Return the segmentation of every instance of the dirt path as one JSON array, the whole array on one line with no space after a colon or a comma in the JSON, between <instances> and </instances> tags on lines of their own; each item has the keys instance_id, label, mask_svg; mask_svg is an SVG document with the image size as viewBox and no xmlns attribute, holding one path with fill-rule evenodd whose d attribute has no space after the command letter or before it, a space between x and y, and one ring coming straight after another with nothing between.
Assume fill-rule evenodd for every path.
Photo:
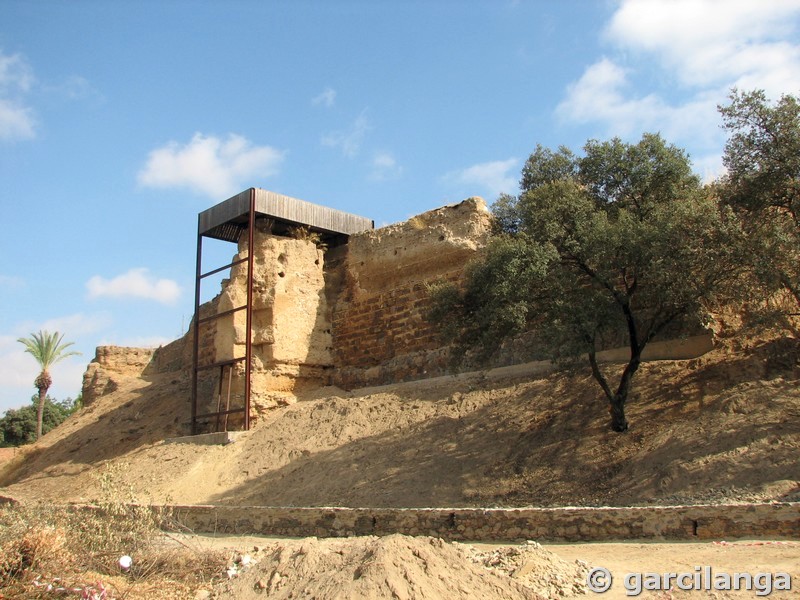
<instances>
[{"instance_id":1,"label":"dirt path","mask_svg":"<svg viewBox=\"0 0 800 600\"><path fill-rule=\"evenodd\" d=\"M611 590L601 596L605 600L629 597L624 582L627 573L695 573L695 567L711 566L714 573L770 573L785 572L791 575L794 592L775 591L768 597L772 599L797 598L800 587L800 542L774 542L759 540L728 543L608 543L544 545L550 550L567 560L581 559L594 566L601 566L611 570L614 580ZM649 596L644 593L639 597L672 598L757 598L755 589L751 591L729 592L692 592L676 590L661 595L653 594Z\"/></svg>"}]
</instances>

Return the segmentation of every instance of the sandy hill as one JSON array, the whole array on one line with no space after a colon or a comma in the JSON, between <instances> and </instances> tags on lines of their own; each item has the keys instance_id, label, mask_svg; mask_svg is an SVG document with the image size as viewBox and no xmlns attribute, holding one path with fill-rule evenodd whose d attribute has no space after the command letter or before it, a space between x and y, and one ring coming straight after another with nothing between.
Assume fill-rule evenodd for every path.
<instances>
[{"instance_id":1,"label":"sandy hill","mask_svg":"<svg viewBox=\"0 0 800 600\"><path fill-rule=\"evenodd\" d=\"M0 481L8 495L23 498L87 501L98 497L109 477L129 487L137 498L154 502L383 507L639 504L800 498L800 391L798 387L800 347L795 339L729 343L698 359L646 363L638 373L629 407L630 432L616 435L608 429L605 403L588 370L535 377L520 372L503 378L485 374L444 378L347 392L329 387L300 398L295 404L272 410L252 429L227 446L164 443L164 439L185 434L189 411L187 378L174 373L128 380L6 463Z\"/></svg>"}]
</instances>

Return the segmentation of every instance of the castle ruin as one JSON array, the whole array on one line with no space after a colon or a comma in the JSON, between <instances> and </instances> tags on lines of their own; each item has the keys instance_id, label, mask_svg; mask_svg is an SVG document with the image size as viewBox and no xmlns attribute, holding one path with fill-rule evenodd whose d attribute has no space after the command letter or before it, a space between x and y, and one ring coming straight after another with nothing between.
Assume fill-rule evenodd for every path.
<instances>
[{"instance_id":1,"label":"castle ruin","mask_svg":"<svg viewBox=\"0 0 800 600\"><path fill-rule=\"evenodd\" d=\"M113 390L114 375L171 371L188 373L191 381L193 431L248 427L251 414L256 420L265 410L294 401L295 393L331 384L346 389L442 375L447 371L447 352L425 315L429 306L428 286L435 282L460 280L467 262L486 244L492 219L484 201L478 197L427 212L400 223L373 230L372 221L253 187L198 215L198 263L195 317L186 336L157 350L100 347L84 378L85 402ZM207 274L230 270L215 298L201 305L199 288L205 275L202 269L202 237L213 237L237 244L232 262Z\"/></svg>"},{"instance_id":2,"label":"castle ruin","mask_svg":"<svg viewBox=\"0 0 800 600\"><path fill-rule=\"evenodd\" d=\"M492 219L485 202L477 197L420 214L403 222L375 229L371 220L259 189L251 188L198 215L198 254L195 316L186 336L158 349L99 347L84 376L83 398L86 404L115 389L116 379L173 371L189 377L192 413L184 415L193 433L247 428L267 410L296 401L297 394L329 385L350 389L445 375L448 370L448 352L426 315L430 306L429 285L444 281L458 283L464 276L466 266L488 242ZM202 273L202 238L212 237L237 244L231 264ZM710 337L705 335L665 347L653 344L650 358L684 358L701 354L710 348ZM206 274L228 273L214 299L200 304L200 286ZM615 360L613 349L607 360Z\"/></svg>"}]
</instances>

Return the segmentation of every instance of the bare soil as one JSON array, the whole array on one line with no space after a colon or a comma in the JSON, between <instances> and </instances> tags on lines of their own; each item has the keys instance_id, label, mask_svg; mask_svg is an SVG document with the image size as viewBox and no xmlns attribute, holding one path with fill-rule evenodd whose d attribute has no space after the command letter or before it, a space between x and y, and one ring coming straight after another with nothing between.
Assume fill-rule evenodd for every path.
<instances>
[{"instance_id":1,"label":"bare soil","mask_svg":"<svg viewBox=\"0 0 800 600\"><path fill-rule=\"evenodd\" d=\"M17 448L12 447L8 448L0 448L0 465L11 460L20 450Z\"/></svg>"},{"instance_id":2,"label":"bare soil","mask_svg":"<svg viewBox=\"0 0 800 600\"><path fill-rule=\"evenodd\" d=\"M227 446L164 443L164 439L186 434L189 407L186 378L173 373L128 381L10 459L0 477L6 495L37 500L90 501L99 497L98 471L107 466L124 473L124 483L140 501L300 506L425 507L681 504L685 503L800 499L800 396L797 340L728 344L697 360L650 362L641 366L627 410L632 429L623 435L609 431L606 405L588 370L503 380L480 374L465 378L448 377L349 392L329 387L301 397L298 403L270 411L254 428Z\"/></svg>"},{"instance_id":3,"label":"bare soil","mask_svg":"<svg viewBox=\"0 0 800 600\"><path fill-rule=\"evenodd\" d=\"M270 411L252 429L227 446L165 443L165 439L187 434L188 379L176 373L125 382L7 461L0 472L0 494L31 501L91 501L102 497L102 472L143 502L375 507L631 505L800 500L800 348L796 340L727 341L702 359L646 363L637 375L627 412L632 428L625 435L610 432L605 404L588 370L533 376L522 371L501 378L490 373L417 382L348 392L330 387L300 396L297 403ZM609 567L619 584L603 598L625 597L623 574L636 571L685 572L707 564L724 571L789 572L800 586L800 548L797 542L714 544L584 544L500 547L451 544L434 539L393 536L342 540L269 540L258 551L235 542L239 555L249 552L257 559L221 588L208 589L210 597L291 597L344 598L546 598L582 595L581 579L589 565ZM644 593L643 598L697 598L697 593L675 591ZM714 592L702 597L751 598L755 592ZM791 593L775 592L772 598L789 598Z\"/></svg>"},{"instance_id":4,"label":"bare soil","mask_svg":"<svg viewBox=\"0 0 800 600\"><path fill-rule=\"evenodd\" d=\"M751 541L700 543L609 543L540 545L532 542L511 546L506 545L449 543L433 538L395 535L384 538L366 537L343 539L279 539L254 536L237 537L187 536L180 542L198 549L225 549L229 552L232 578L228 582L207 588L214 598L254 599L259 598L415 598L419 600L459 598L483 598L487 600L506 598L589 598L595 595L586 586L586 576L592 567L603 566L611 572L613 579L611 590L597 597L611 600L630 598L624 582L628 573L695 573L695 567L710 566L715 574L724 573L787 573L792 579L793 591L773 591L769 597L778 600L797 598L797 583L800 579L800 542ZM757 597L757 589L682 591L673 584L671 590L645 591L637 597L650 600L695 598L740 599Z\"/></svg>"}]
</instances>

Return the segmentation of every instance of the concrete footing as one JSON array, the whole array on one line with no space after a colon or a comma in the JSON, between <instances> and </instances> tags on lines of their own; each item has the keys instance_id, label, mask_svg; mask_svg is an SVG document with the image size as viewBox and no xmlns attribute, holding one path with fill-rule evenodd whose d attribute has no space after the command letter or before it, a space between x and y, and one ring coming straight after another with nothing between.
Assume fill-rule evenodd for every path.
<instances>
[{"instance_id":1,"label":"concrete footing","mask_svg":"<svg viewBox=\"0 0 800 600\"><path fill-rule=\"evenodd\" d=\"M245 432L231 431L226 432L220 432L201 434L190 436L185 436L174 438L169 438L164 441L166 443L177 443L201 445L224 445L235 442L237 437Z\"/></svg>"}]
</instances>

